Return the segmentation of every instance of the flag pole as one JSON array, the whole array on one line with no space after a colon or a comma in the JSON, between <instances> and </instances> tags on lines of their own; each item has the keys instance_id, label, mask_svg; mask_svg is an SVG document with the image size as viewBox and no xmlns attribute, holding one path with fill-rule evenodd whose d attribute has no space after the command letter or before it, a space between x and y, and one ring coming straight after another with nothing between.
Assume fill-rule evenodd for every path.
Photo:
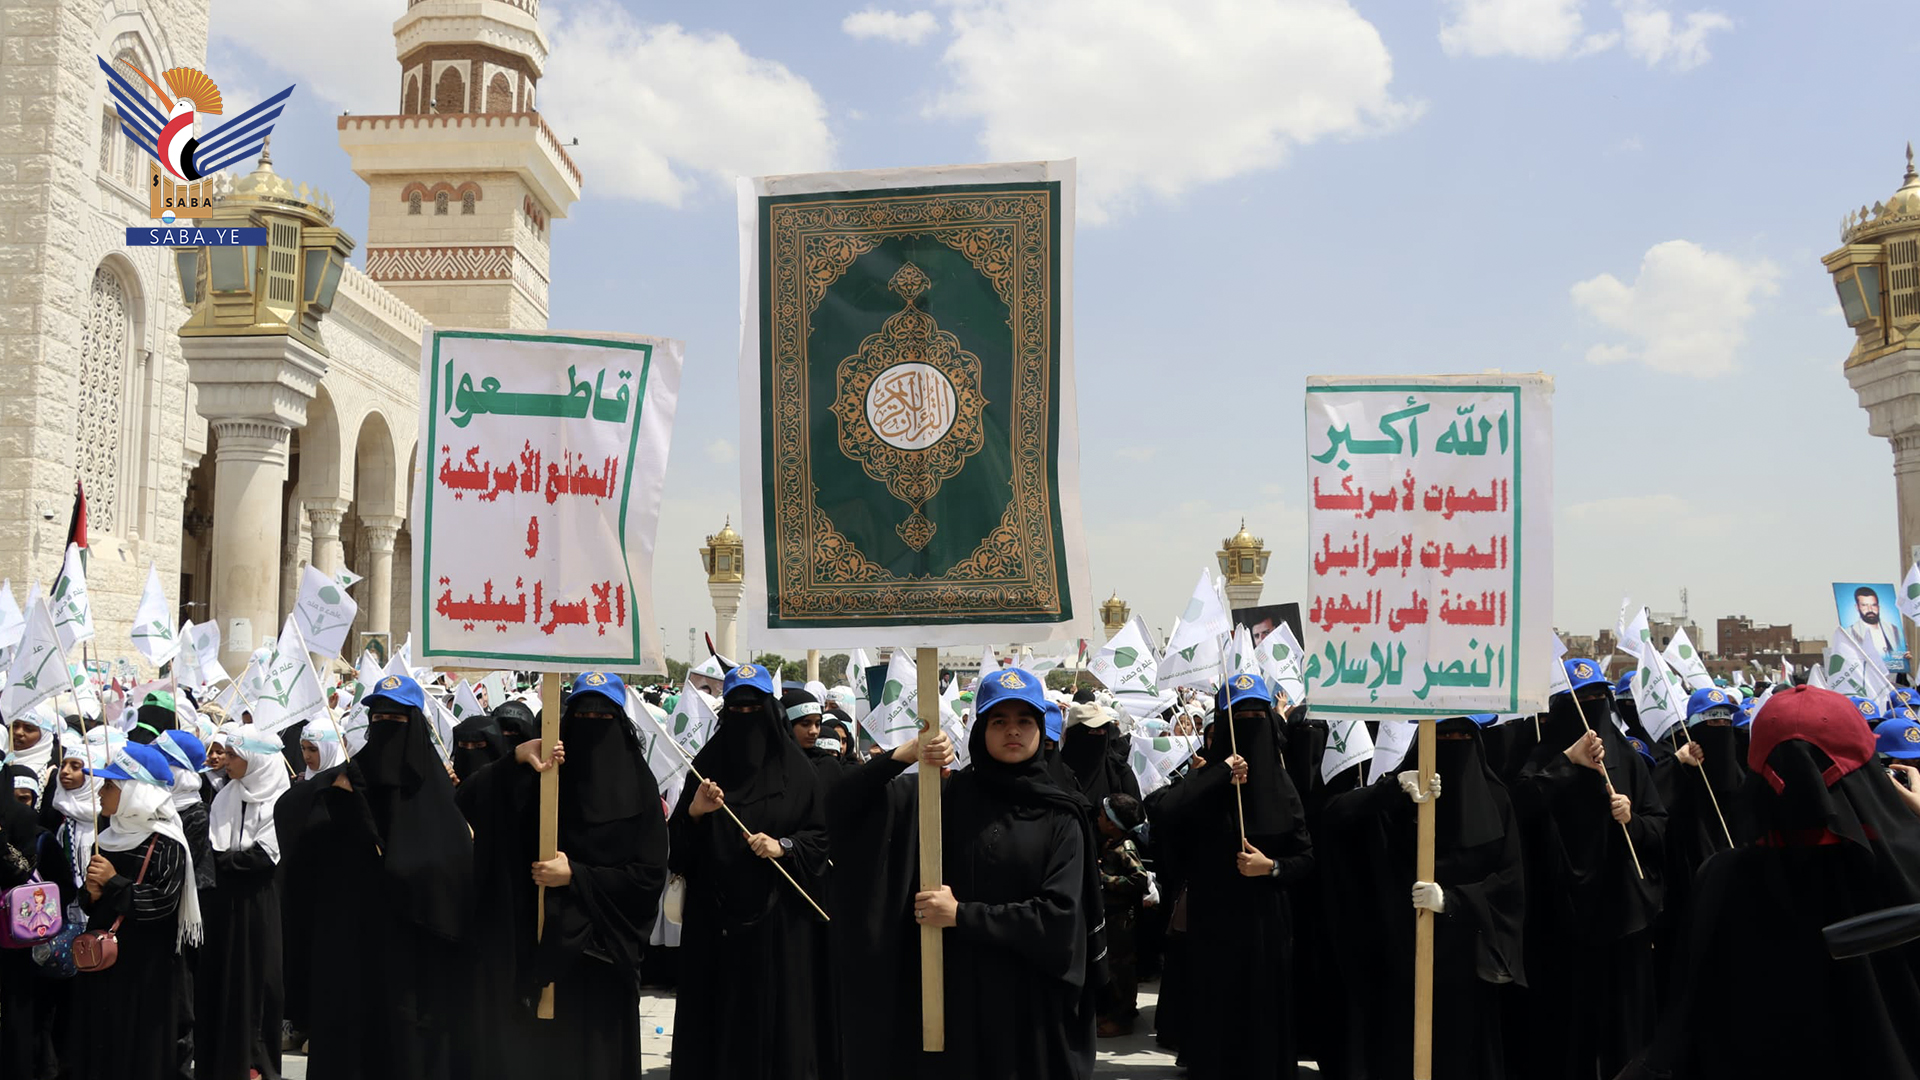
<instances>
[{"instance_id":1,"label":"flag pole","mask_svg":"<svg viewBox=\"0 0 1920 1080\"><path fill-rule=\"evenodd\" d=\"M1644 880L1645 874L1637 855L1627 824L1621 821L1620 826L1638 876ZM1594 730L1588 722L1576 690L1569 692L1585 730L1591 734ZM1617 794L1603 764L1599 771L1605 784L1609 800Z\"/></svg>"},{"instance_id":2,"label":"flag pole","mask_svg":"<svg viewBox=\"0 0 1920 1080\"><path fill-rule=\"evenodd\" d=\"M662 736L680 755L686 762L689 771L698 783L704 784L707 780L694 766L692 758L649 711L648 717L660 731ZM807 892L777 860L768 860L789 882L825 921L831 922L830 917ZM743 836L750 837L753 833L729 806L722 802L721 807L742 831Z\"/></svg>"},{"instance_id":3,"label":"flag pole","mask_svg":"<svg viewBox=\"0 0 1920 1080\"><path fill-rule=\"evenodd\" d=\"M923 753L929 742L939 734L938 648L920 648L916 652L920 729L917 737L922 751L917 776L919 861L919 887L922 892L936 889L942 884L943 866L941 796L941 769L930 767ZM944 963L942 929L922 924L920 930L922 1040L924 1052L945 1052L944 1003Z\"/></svg>"}]
</instances>

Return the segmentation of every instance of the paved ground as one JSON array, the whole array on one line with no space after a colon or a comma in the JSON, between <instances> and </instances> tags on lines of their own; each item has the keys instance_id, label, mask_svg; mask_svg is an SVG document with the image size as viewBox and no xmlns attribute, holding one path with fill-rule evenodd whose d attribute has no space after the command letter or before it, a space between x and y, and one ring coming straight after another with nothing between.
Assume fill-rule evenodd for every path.
<instances>
[{"instance_id":1,"label":"paved ground","mask_svg":"<svg viewBox=\"0 0 1920 1080\"><path fill-rule=\"evenodd\" d=\"M1184 1075L1171 1056L1155 1046L1151 1036L1156 986L1142 986L1139 997L1142 1014L1134 1035L1124 1038L1100 1040L1098 1076L1115 1080L1173 1080ZM666 1080L670 1075L670 1054L674 1004L672 995L649 993L642 998L643 1040L644 1050L642 1080ZM284 1060L284 1075L291 1080L305 1080L306 1059L290 1053Z\"/></svg>"}]
</instances>

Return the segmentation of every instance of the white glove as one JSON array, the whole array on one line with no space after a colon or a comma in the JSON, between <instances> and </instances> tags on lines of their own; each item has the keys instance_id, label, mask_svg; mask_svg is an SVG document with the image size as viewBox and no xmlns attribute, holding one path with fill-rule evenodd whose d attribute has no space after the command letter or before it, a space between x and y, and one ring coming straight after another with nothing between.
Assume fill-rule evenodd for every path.
<instances>
[{"instance_id":1,"label":"white glove","mask_svg":"<svg viewBox=\"0 0 1920 1080\"><path fill-rule=\"evenodd\" d=\"M1158 888L1157 878L1152 872L1148 872L1149 885L1142 902L1144 907L1156 907L1160 900L1160 894Z\"/></svg>"},{"instance_id":2,"label":"white glove","mask_svg":"<svg viewBox=\"0 0 1920 1080\"><path fill-rule=\"evenodd\" d=\"M1411 896L1412 906L1417 909L1428 910L1440 915L1445 909L1445 900L1443 891L1437 883L1416 881L1412 887Z\"/></svg>"},{"instance_id":3,"label":"white glove","mask_svg":"<svg viewBox=\"0 0 1920 1080\"><path fill-rule=\"evenodd\" d=\"M1423 803L1432 798L1437 798L1441 793L1441 776L1437 771L1432 775L1429 792L1425 795L1421 794L1419 788L1419 773L1417 769L1403 771L1397 774L1397 780L1400 787L1414 803Z\"/></svg>"}]
</instances>

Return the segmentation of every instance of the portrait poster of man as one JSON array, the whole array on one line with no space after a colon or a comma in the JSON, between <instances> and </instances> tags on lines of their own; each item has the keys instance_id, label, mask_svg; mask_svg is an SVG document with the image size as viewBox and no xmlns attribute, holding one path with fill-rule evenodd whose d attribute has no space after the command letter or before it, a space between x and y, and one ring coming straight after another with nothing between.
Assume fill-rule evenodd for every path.
<instances>
[{"instance_id":1,"label":"portrait poster of man","mask_svg":"<svg viewBox=\"0 0 1920 1080\"><path fill-rule=\"evenodd\" d=\"M1900 610L1894 599L1894 586L1889 583L1835 583L1833 587L1840 628L1854 637L1862 646L1879 652L1892 672L1907 672L1906 646Z\"/></svg>"},{"instance_id":2,"label":"portrait poster of man","mask_svg":"<svg viewBox=\"0 0 1920 1080\"><path fill-rule=\"evenodd\" d=\"M1284 623L1291 629L1296 641L1300 640L1302 632L1300 609L1298 603L1281 603L1234 609L1231 613L1234 624L1248 627L1253 641L1257 643L1275 628Z\"/></svg>"}]
</instances>

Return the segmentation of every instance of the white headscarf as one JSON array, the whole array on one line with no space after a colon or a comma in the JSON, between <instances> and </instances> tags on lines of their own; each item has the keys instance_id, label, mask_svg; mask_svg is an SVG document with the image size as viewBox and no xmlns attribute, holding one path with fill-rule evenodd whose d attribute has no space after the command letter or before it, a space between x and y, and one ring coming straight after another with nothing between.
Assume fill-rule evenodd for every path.
<instances>
[{"instance_id":1,"label":"white headscarf","mask_svg":"<svg viewBox=\"0 0 1920 1080\"><path fill-rule=\"evenodd\" d=\"M98 839L99 847L109 851L123 852L144 846L155 833L180 845L183 861L183 872L179 891L177 949L201 944L203 929L190 847L177 811L172 804L170 787L145 781L123 780L114 782L120 792L119 807Z\"/></svg>"},{"instance_id":2,"label":"white headscarf","mask_svg":"<svg viewBox=\"0 0 1920 1080\"><path fill-rule=\"evenodd\" d=\"M86 771L80 786L70 791L56 782L54 790L53 805L71 823L71 839L69 853L77 873L83 873L87 860L76 856L91 850L99 804L98 797L101 781L93 775L93 770L105 766L108 754L103 748L90 747L79 732L69 728L61 737L62 761L77 760Z\"/></svg>"},{"instance_id":3,"label":"white headscarf","mask_svg":"<svg viewBox=\"0 0 1920 1080\"><path fill-rule=\"evenodd\" d=\"M342 764L346 760L340 734L334 727L332 721L311 720L306 723L301 736L302 742L313 743L321 757L318 769L306 769L303 774L303 779L310 779L318 773Z\"/></svg>"},{"instance_id":4,"label":"white headscarf","mask_svg":"<svg viewBox=\"0 0 1920 1080\"><path fill-rule=\"evenodd\" d=\"M231 723L216 736L216 742L247 763L245 775L224 785L213 800L209 813L209 836L214 850L240 852L259 844L277 864L280 854L274 819L275 802L292 786L281 747L261 738L248 727Z\"/></svg>"},{"instance_id":5,"label":"white headscarf","mask_svg":"<svg viewBox=\"0 0 1920 1080\"><path fill-rule=\"evenodd\" d=\"M58 721L49 703L44 702L15 719L33 722L41 731L41 737L35 745L24 750L11 750L0 764L25 766L41 777L43 783L50 770L58 767L53 758L55 740L53 736L58 730ZM7 733L8 746L12 746L11 725L9 721Z\"/></svg>"}]
</instances>

